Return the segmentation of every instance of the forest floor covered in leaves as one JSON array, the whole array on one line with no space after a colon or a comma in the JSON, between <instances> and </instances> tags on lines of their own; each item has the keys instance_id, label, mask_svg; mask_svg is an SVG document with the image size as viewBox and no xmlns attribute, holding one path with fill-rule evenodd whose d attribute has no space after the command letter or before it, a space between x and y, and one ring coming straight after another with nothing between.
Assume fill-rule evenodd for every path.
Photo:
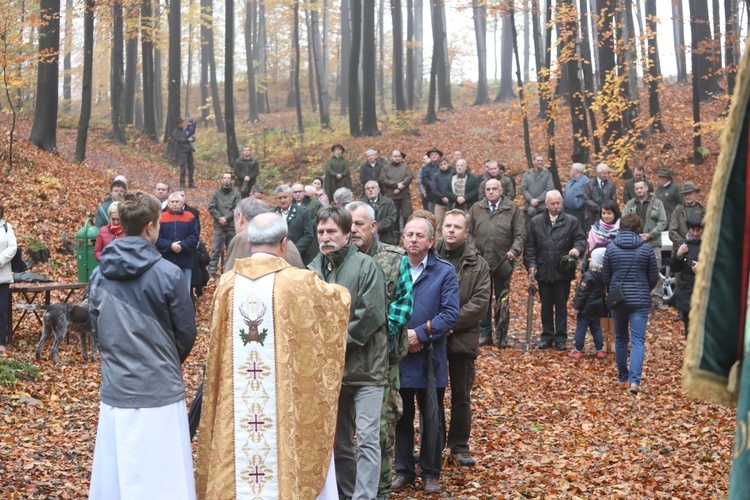
<instances>
[{"instance_id":1,"label":"forest floor covered in leaves","mask_svg":"<svg viewBox=\"0 0 750 500\"><path fill-rule=\"evenodd\" d=\"M526 273L515 272L512 287L511 349L484 348L477 362L471 447L478 466L468 470L446 463L442 480L445 498L722 498L727 496L734 432L735 410L687 399L680 383L684 343L681 323L674 322L675 311L653 313L649 321L642 393L635 397L625 392L617 382L613 355L597 361L589 337L584 358L577 362L561 352L525 350ZM34 364L39 372L37 380L18 380L15 386L0 387L0 498L82 498L87 496L99 403L99 364L82 361L77 338L61 346L59 364L51 364L49 342L40 362L33 358L41 327L32 316L23 322L6 358ZM21 244L42 241L51 251L51 261L35 267L33 271L68 283L76 280L76 256L67 253L65 241L75 234L106 193L109 181L116 173L126 174L132 186L151 191L158 179L177 180L175 172L161 157L163 145L150 143L135 133L127 146L115 146L106 138L107 126L93 124L86 164L69 163L75 144L75 127L59 129L59 157L38 151L23 140L30 128L31 118L21 119L17 163L8 176L0 176L0 196ZM388 132L374 139L346 139L340 130L314 144L305 143L305 162L291 148L268 151L279 171L268 176L267 194L277 180L309 179L311 173L318 173L332 143L343 141L354 157L372 145L386 151L394 147L404 148L415 171L422 152L435 144L447 152L464 149L476 173L484 159L494 157L521 173L523 166L523 144L517 105L493 105L442 113L440 123L428 127L413 119L414 131L398 136ZM668 132L651 137L630 164L645 163L654 179L657 160L674 169L678 182L691 181L708 190L718 154L718 134L724 102L705 106L707 162L701 167L690 165L689 93L685 87L665 91L662 103ZM210 334L210 304L213 284L197 305L199 336L184 369L189 404L200 382ZM203 241L210 241L211 223L204 206L218 181L203 173L196 190L190 190L188 203L202 208ZM281 127L294 122L291 113L269 116L262 125L242 125L239 133L257 136L261 127ZM570 151L569 138L560 132L557 162L566 166ZM542 145L543 124L532 120L533 143ZM421 497L419 491L408 489L396 498ZM540 328L537 303L533 340L537 341ZM568 320L571 349L575 318L571 313ZM210 168L218 172L224 158L216 158ZM570 130L564 118L558 122L558 131ZM568 169L560 167L565 180ZM5 170L7 157L0 164Z\"/></svg>"}]
</instances>

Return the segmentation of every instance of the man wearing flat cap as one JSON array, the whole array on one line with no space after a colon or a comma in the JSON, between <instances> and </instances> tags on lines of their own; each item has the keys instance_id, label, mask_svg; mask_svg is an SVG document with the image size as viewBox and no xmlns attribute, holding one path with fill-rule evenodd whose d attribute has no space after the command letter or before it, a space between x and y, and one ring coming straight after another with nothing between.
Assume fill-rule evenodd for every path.
<instances>
[{"instance_id":1,"label":"man wearing flat cap","mask_svg":"<svg viewBox=\"0 0 750 500\"><path fill-rule=\"evenodd\" d=\"M654 193L656 198L660 200L664 206L667 221L671 220L672 213L677 206L683 202L680 186L675 183L670 169L663 168L658 171L657 177L658 179L658 185Z\"/></svg>"},{"instance_id":2,"label":"man wearing flat cap","mask_svg":"<svg viewBox=\"0 0 750 500\"><path fill-rule=\"evenodd\" d=\"M705 207L696 200L700 191L693 182L686 182L680 191L684 200L682 204L677 205L672 214L669 224L669 237L675 247L679 242L685 238L688 232L687 219L694 215L699 215L705 217L706 211Z\"/></svg>"},{"instance_id":3,"label":"man wearing flat cap","mask_svg":"<svg viewBox=\"0 0 750 500\"><path fill-rule=\"evenodd\" d=\"M439 164L444 154L438 149L433 147L424 154L431 160L421 167L418 173L418 184L422 201L423 208L434 213L435 207L435 195L432 191L432 180L439 170Z\"/></svg>"},{"instance_id":4,"label":"man wearing flat cap","mask_svg":"<svg viewBox=\"0 0 750 500\"><path fill-rule=\"evenodd\" d=\"M345 149L341 144L334 144L331 149L333 156L326 162L325 167L324 189L329 200L333 200L333 196L336 190L340 188L345 187L351 190L352 186L349 162L343 156Z\"/></svg>"}]
</instances>

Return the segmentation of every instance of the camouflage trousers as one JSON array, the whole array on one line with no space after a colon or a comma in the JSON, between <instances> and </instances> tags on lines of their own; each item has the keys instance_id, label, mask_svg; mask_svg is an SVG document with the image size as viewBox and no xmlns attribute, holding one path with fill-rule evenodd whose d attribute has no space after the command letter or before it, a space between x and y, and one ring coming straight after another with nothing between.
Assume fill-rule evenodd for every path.
<instances>
[{"instance_id":1,"label":"camouflage trousers","mask_svg":"<svg viewBox=\"0 0 750 500\"><path fill-rule=\"evenodd\" d=\"M381 413L380 426L381 466L380 480L378 490L379 495L389 496L392 479L392 472L395 454L395 427L403 412L403 404L400 392L399 367L397 362L389 366L388 377L388 384L385 388Z\"/></svg>"},{"instance_id":2,"label":"camouflage trousers","mask_svg":"<svg viewBox=\"0 0 750 500\"><path fill-rule=\"evenodd\" d=\"M503 279L493 277L493 294L495 299L485 316L480 322L480 336L486 338L491 337L494 345L500 347L507 342L507 337L509 325L510 291L511 278ZM491 326L494 318L494 328Z\"/></svg>"}]
</instances>

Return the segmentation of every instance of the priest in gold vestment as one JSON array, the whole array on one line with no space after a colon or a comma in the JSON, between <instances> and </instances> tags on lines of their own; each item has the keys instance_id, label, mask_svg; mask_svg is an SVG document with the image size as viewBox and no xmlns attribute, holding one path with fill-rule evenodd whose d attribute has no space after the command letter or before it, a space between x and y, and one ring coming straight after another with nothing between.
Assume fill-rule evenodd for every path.
<instances>
[{"instance_id":1,"label":"priest in gold vestment","mask_svg":"<svg viewBox=\"0 0 750 500\"><path fill-rule=\"evenodd\" d=\"M255 217L247 228L254 255L236 261L233 270L223 275L214 296L212 326L196 461L197 499L338 499L332 456L339 395L343 372L350 304L350 295L346 288L326 283L310 271L293 268L283 260L287 238L286 224L278 214L262 214Z\"/></svg>"}]
</instances>

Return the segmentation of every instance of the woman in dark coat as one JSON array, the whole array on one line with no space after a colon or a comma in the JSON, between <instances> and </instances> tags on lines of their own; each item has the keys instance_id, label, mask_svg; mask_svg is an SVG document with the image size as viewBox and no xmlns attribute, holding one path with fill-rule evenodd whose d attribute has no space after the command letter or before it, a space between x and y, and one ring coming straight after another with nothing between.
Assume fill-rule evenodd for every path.
<instances>
[{"instance_id":1,"label":"woman in dark coat","mask_svg":"<svg viewBox=\"0 0 750 500\"><path fill-rule=\"evenodd\" d=\"M679 242L672 254L671 265L672 271L681 273L675 293L675 307L682 312L685 338L689 330L689 314L691 297L694 287L703 230L703 215L695 214L687 218L688 233L684 239Z\"/></svg>"},{"instance_id":2,"label":"woman in dark coat","mask_svg":"<svg viewBox=\"0 0 750 500\"><path fill-rule=\"evenodd\" d=\"M643 221L636 214L630 214L623 217L620 222L620 231L614 239L606 248L603 267L603 277L610 293L619 286L625 299L623 304L611 310L615 333L615 355L618 371L618 380L633 394L640 392L640 384L644 359L646 330L651 303L651 291L658 281L659 276L655 254L653 248L644 242L640 235L643 229ZM630 362L628 366L628 348L629 344Z\"/></svg>"}]
</instances>

